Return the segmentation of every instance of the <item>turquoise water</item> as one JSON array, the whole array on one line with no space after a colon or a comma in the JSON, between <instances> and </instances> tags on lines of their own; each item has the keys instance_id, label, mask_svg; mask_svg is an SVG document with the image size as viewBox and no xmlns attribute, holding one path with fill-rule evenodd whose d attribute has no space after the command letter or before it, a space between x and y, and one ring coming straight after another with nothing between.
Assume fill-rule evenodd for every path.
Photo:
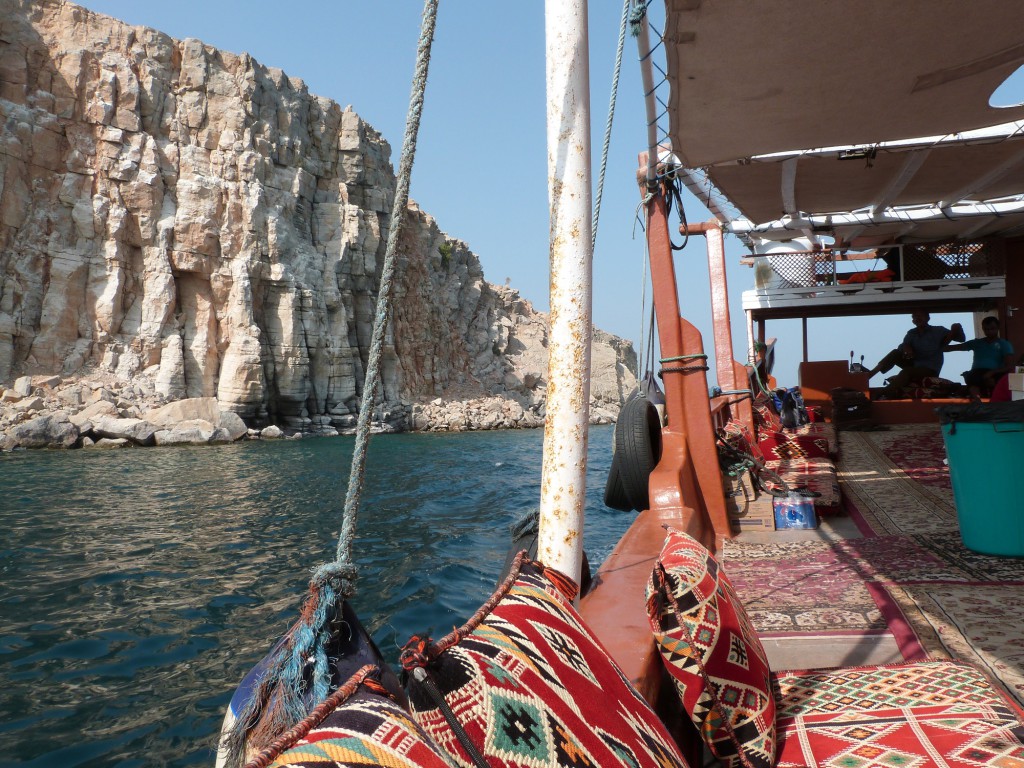
<instances>
[{"instance_id":1,"label":"turquoise water","mask_svg":"<svg viewBox=\"0 0 1024 768\"><path fill-rule=\"evenodd\" d=\"M210 766L223 712L236 684L294 619L312 567L333 558L352 446L350 437L281 442L249 442L226 446L103 451L23 452L0 457L0 766ZM386 656L394 662L400 645L415 631L441 635L466 620L493 589L509 545L508 526L538 503L542 434L540 430L439 435L389 435L371 439L356 558L362 570L354 606ZM596 568L633 518L604 508L601 498L610 459L611 427L592 428L586 550Z\"/></svg>"}]
</instances>

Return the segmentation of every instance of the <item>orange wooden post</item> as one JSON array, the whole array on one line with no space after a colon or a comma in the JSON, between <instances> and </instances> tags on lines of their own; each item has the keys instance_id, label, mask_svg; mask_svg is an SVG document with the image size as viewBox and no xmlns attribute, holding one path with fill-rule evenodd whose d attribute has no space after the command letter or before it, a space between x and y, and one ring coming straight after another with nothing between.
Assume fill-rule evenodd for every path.
<instances>
[{"instance_id":1,"label":"orange wooden post","mask_svg":"<svg viewBox=\"0 0 1024 768\"><path fill-rule=\"evenodd\" d=\"M724 390L736 391L750 389L751 383L746 367L735 360L729 308L729 300L722 229L718 221L713 219L698 226L700 231L705 235L708 253L709 278L711 290L716 366L719 386ZM752 407L750 398L743 398L730 407L730 413L753 433ZM689 232L693 235L695 227L690 227ZM734 400L739 396L734 395L730 398Z\"/></svg>"},{"instance_id":2,"label":"orange wooden post","mask_svg":"<svg viewBox=\"0 0 1024 768\"><path fill-rule=\"evenodd\" d=\"M648 240L654 301L662 356L667 419L667 424L663 431L663 455L651 477L649 485L652 507L671 506L687 512L682 515L687 531L706 544L717 549L723 539L731 536L724 495L708 393L704 348L700 331L680 315L678 296L665 203L662 195L656 195L647 203L648 223Z\"/></svg>"}]
</instances>

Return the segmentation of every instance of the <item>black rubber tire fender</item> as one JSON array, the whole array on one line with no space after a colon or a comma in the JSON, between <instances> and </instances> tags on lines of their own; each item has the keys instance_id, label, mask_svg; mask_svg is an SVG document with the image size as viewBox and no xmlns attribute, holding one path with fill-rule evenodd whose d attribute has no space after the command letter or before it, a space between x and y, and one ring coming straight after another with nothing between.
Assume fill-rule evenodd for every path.
<instances>
[{"instance_id":1,"label":"black rubber tire fender","mask_svg":"<svg viewBox=\"0 0 1024 768\"><path fill-rule=\"evenodd\" d=\"M621 409L615 430L615 447L613 463L617 461L618 472L625 496L634 510L641 511L649 508L649 478L661 455L661 425L657 410L653 404L644 397L637 396L627 400Z\"/></svg>"},{"instance_id":2,"label":"black rubber tire fender","mask_svg":"<svg viewBox=\"0 0 1024 768\"><path fill-rule=\"evenodd\" d=\"M628 496L626 494L622 482L618 466L617 455L613 451L612 460L604 492L604 504L609 508L620 511L632 511L633 507Z\"/></svg>"}]
</instances>

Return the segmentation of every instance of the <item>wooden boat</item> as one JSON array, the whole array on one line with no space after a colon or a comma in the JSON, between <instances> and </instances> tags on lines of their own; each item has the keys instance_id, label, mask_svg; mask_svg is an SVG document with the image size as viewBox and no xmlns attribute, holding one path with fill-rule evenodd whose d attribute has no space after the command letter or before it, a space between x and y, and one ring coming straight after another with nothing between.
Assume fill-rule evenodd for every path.
<instances>
[{"instance_id":1,"label":"wooden boat","mask_svg":"<svg viewBox=\"0 0 1024 768\"><path fill-rule=\"evenodd\" d=\"M648 156L657 159L637 172L643 195L653 174L674 172L713 213L712 220L673 231L662 197L649 202L648 244L662 359L674 371L663 374L666 409L661 458L649 479L650 509L642 511L595 578L596 588L583 599L581 612L643 696L664 708L668 678L652 638L643 594L669 525L685 531L718 554L727 540L784 541L819 538L819 531L739 533L723 488L716 436L730 420L755 428L749 399L708 396L711 383L728 392L758 391L758 375L771 375L771 320L801 318L804 356L797 381L808 404L830 408L830 391L838 386L869 394L867 374L852 369L842 352L833 361L807 359L806 323L816 318L963 311L1003 318L1005 338L1024 351L1024 204L1024 105L991 108L988 97L1024 63L1023 8L989 1L966 13L953 2L846 5L797 1L777 4L667 0L664 36L667 92L657 94L667 107L665 131L653 137ZM742 295L749 348L733 349L723 237L737 235L749 250L745 260L763 280ZM780 663L836 667L852 656L849 640L818 638L768 648ZM931 423L938 434L936 406L963 402L962 398L872 402L872 417L878 425ZM677 285L671 243L686 234L706 241L710 286ZM875 259L890 248L899 255L896 280L848 283L839 279L865 258ZM708 347L687 313L688 297L711 288L714 339ZM902 661L893 648L861 641L857 658ZM824 521L828 536L861 535L841 522L845 511ZM696 364L713 352L713 371Z\"/></svg>"},{"instance_id":2,"label":"wooden boat","mask_svg":"<svg viewBox=\"0 0 1024 768\"><path fill-rule=\"evenodd\" d=\"M756 431L755 412L748 398L710 396L709 352L696 326L683 316L688 286L681 291L674 272L667 189L679 180L710 205L714 219L683 227L683 235L706 238L714 317L714 377L721 392L745 393L771 384L771 341L765 327L773 319L881 314L916 310L994 312L1011 320L1024 295L1024 174L1015 171L1023 160L1024 106L996 112L983 99L1024 61L1023 8L985 0L965 18L960 5L946 0L898 5L871 0L857 8L798 0L779 5L667 0L663 43L667 67L668 133L659 136L655 119L638 178L647 211L647 234L660 344L665 408L660 457L648 480L649 502L604 564L580 605L580 614L637 691L661 717L692 764L700 759L700 740L682 710L654 637L646 592L670 525L719 557L737 534L723 483L718 437L729 422ZM552 355L538 558L580 580L584 454L586 446L586 341L589 337L589 149L585 75L578 44L549 54L549 80L563 96L549 110L552 193ZM749 347L741 362L732 346L723 235L737 234L749 248L751 264L778 277L743 295ZM867 378L845 362L804 360L799 383L811 404L827 405L834 387L867 391ZM839 279L850 261L893 248L900 257L888 280L851 283ZM585 3L549 3L549 40L585 25ZM935 406L894 401L873 413L880 423L917 422ZM848 646L818 641L813 664L839 667ZM1024 348L1024 326L1008 322L1007 336ZM914 274L924 259L943 265L941 273ZM652 48L645 19L639 37L643 60ZM557 139L577 136L571 152ZM841 524L829 536L843 536Z\"/></svg>"}]
</instances>

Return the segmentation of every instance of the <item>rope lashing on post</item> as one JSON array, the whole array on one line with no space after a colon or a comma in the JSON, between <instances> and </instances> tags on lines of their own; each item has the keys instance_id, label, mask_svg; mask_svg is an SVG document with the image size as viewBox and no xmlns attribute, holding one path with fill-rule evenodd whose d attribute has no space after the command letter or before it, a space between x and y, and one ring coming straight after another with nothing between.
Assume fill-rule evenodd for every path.
<instances>
[{"instance_id":1,"label":"rope lashing on post","mask_svg":"<svg viewBox=\"0 0 1024 768\"><path fill-rule=\"evenodd\" d=\"M662 367L659 374L672 373L681 373L686 374L703 371L707 372L710 368L706 365L698 365L667 367ZM690 360L707 360L708 355L703 353L695 353L668 357L659 359L659 363L676 362Z\"/></svg>"},{"instance_id":2,"label":"rope lashing on post","mask_svg":"<svg viewBox=\"0 0 1024 768\"><path fill-rule=\"evenodd\" d=\"M354 594L357 569L353 562L352 552L359 502L364 480L367 445L375 397L380 377L380 363L392 296L397 246L409 197L410 180L423 104L439 0L425 0L409 107L384 259L382 269L364 388L357 425L347 494L334 562L319 566L313 573L300 617L283 640L258 685L257 691L240 714L227 743L229 751L244 748L246 738L265 745L306 716L308 710L324 701L329 694L331 675L327 649L334 631L341 629L341 603Z\"/></svg>"},{"instance_id":3,"label":"rope lashing on post","mask_svg":"<svg viewBox=\"0 0 1024 768\"><path fill-rule=\"evenodd\" d=\"M748 389L737 389L733 390L717 390L713 395L713 397L718 397L728 395L748 395L752 394L752 390Z\"/></svg>"},{"instance_id":4,"label":"rope lashing on post","mask_svg":"<svg viewBox=\"0 0 1024 768\"><path fill-rule=\"evenodd\" d=\"M634 7L629 16L629 20L631 36L636 37L640 34L640 25L647 11L647 2L644 0L634 0ZM627 0L627 5L629 4Z\"/></svg>"}]
</instances>

